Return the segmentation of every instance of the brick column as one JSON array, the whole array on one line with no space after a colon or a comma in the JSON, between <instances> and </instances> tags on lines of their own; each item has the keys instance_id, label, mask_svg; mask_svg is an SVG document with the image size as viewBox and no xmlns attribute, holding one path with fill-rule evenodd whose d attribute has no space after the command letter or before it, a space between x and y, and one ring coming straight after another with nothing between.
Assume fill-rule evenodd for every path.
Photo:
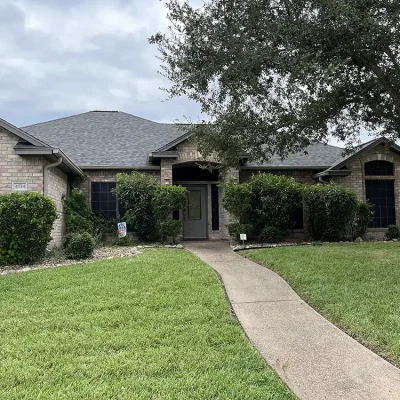
<instances>
[{"instance_id":1,"label":"brick column","mask_svg":"<svg viewBox=\"0 0 400 400\"><path fill-rule=\"evenodd\" d=\"M173 177L172 174L172 162L174 162L170 159L162 159L161 162L161 176L160 183L163 184L172 184Z\"/></svg>"},{"instance_id":2,"label":"brick column","mask_svg":"<svg viewBox=\"0 0 400 400\"><path fill-rule=\"evenodd\" d=\"M225 239L229 239L230 237L228 230L228 226L230 223L237 222L237 218L229 213L226 209L223 208L221 203L220 210L220 224L221 238ZM230 169L224 174L223 179L225 181L229 179L234 179L239 185L239 170L237 169ZM221 193L221 201L222 199L222 190Z\"/></svg>"}]
</instances>

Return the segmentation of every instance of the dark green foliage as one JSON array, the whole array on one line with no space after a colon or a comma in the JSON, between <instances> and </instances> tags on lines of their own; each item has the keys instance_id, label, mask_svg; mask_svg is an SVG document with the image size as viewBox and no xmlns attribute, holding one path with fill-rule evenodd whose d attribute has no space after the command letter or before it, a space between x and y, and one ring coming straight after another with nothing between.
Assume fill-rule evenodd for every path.
<instances>
[{"instance_id":1,"label":"dark green foliage","mask_svg":"<svg viewBox=\"0 0 400 400\"><path fill-rule=\"evenodd\" d=\"M167 220L160 221L159 224L159 230L162 242L174 242L180 231L182 226L182 221L170 219L165 219Z\"/></svg>"},{"instance_id":2,"label":"dark green foliage","mask_svg":"<svg viewBox=\"0 0 400 400\"><path fill-rule=\"evenodd\" d=\"M187 189L181 186L161 185L157 185L155 189L154 200L154 207L159 221L163 221L171 217L171 215L175 210L185 209L187 202Z\"/></svg>"},{"instance_id":3,"label":"dark green foliage","mask_svg":"<svg viewBox=\"0 0 400 400\"><path fill-rule=\"evenodd\" d=\"M389 225L388 228L388 232L386 233L386 237L388 240L399 239L400 239L400 227L395 225Z\"/></svg>"},{"instance_id":4,"label":"dark green foliage","mask_svg":"<svg viewBox=\"0 0 400 400\"><path fill-rule=\"evenodd\" d=\"M0 264L32 263L44 256L46 248L51 239L51 232L53 224L57 217L57 212L54 202L48 198L36 192L25 192L21 193L4 194L0 195Z\"/></svg>"},{"instance_id":5,"label":"dark green foliage","mask_svg":"<svg viewBox=\"0 0 400 400\"><path fill-rule=\"evenodd\" d=\"M80 189L76 188L72 188L69 195L63 197L63 202L64 208L67 233L77 233L88 232L92 235L94 230L94 225L92 217L92 212L88 205L87 200L84 194Z\"/></svg>"},{"instance_id":6,"label":"dark green foliage","mask_svg":"<svg viewBox=\"0 0 400 400\"><path fill-rule=\"evenodd\" d=\"M63 197L64 211L66 215L66 226L67 234L74 233L80 233L87 232L94 237L97 243L102 242L106 233L115 233L116 229L115 221L107 219L103 214L97 214L91 211L86 198L83 192L78 188L72 188L69 195Z\"/></svg>"},{"instance_id":7,"label":"dark green foliage","mask_svg":"<svg viewBox=\"0 0 400 400\"><path fill-rule=\"evenodd\" d=\"M245 218L247 213L251 210L251 202L253 194L252 189L250 185L245 183L237 184L234 180L230 179L225 183L221 185L223 192L222 202L225 209L238 218L241 219Z\"/></svg>"},{"instance_id":8,"label":"dark green foliage","mask_svg":"<svg viewBox=\"0 0 400 400\"><path fill-rule=\"evenodd\" d=\"M81 233L72 233L68 235L64 244L64 248L67 258L74 259L83 259L91 257L93 253L95 245L95 242L92 236L87 232Z\"/></svg>"},{"instance_id":9,"label":"dark green foliage","mask_svg":"<svg viewBox=\"0 0 400 400\"><path fill-rule=\"evenodd\" d=\"M252 176L248 183L237 184L231 181L221 185L223 189L223 205L227 210L238 218L241 223L249 224L251 227L251 235L259 236L265 227L274 227L278 231L286 234L288 230L293 227L293 222L292 217L296 209L301 206L303 190L303 185L297 182L292 178L284 176L260 173ZM235 225L231 230L235 238Z\"/></svg>"},{"instance_id":10,"label":"dark green foliage","mask_svg":"<svg viewBox=\"0 0 400 400\"><path fill-rule=\"evenodd\" d=\"M359 203L356 195L353 191L334 184L325 184L327 185L317 184L319 185L309 186L305 192L305 201L308 212L308 226L310 235L313 240L332 241L350 240L352 237L352 226L357 217Z\"/></svg>"},{"instance_id":11,"label":"dark green foliage","mask_svg":"<svg viewBox=\"0 0 400 400\"><path fill-rule=\"evenodd\" d=\"M315 140L319 141L333 135L351 145L362 128L378 135L384 134L393 140L399 138L400 110L400 92L396 89L400 80L400 31L398 27L400 1L362 0L291 1L283 0L215 0L206 2L200 7L176 0L168 0L167 4L171 30L151 36L150 41L158 46L162 63L162 72L173 84L167 91L171 97L184 95L199 103L209 122L193 125L193 130L198 133L199 149L203 155L213 154L223 163L238 164L239 154L247 153L254 159L268 159L274 154L285 156L292 151L297 151Z\"/></svg>"},{"instance_id":12,"label":"dark green foliage","mask_svg":"<svg viewBox=\"0 0 400 400\"><path fill-rule=\"evenodd\" d=\"M253 225L256 233L260 233L266 226L274 227L284 232L293 227L294 223L292 219L295 210L301 206L304 186L296 181L292 178L284 176L268 174L257 174L252 176L249 182L252 194L251 209L252 211L248 221Z\"/></svg>"},{"instance_id":13,"label":"dark green foliage","mask_svg":"<svg viewBox=\"0 0 400 400\"><path fill-rule=\"evenodd\" d=\"M253 235L253 229L251 225L238 222L235 222L228 225L228 229L230 236L238 241L240 241L240 234L244 232L247 236L247 240L251 240Z\"/></svg>"},{"instance_id":14,"label":"dark green foliage","mask_svg":"<svg viewBox=\"0 0 400 400\"><path fill-rule=\"evenodd\" d=\"M373 209L373 205L367 202L359 202L358 205L357 213L355 221L353 225L353 239L364 236L366 232L370 222L372 221L374 213Z\"/></svg>"},{"instance_id":15,"label":"dark green foliage","mask_svg":"<svg viewBox=\"0 0 400 400\"><path fill-rule=\"evenodd\" d=\"M262 243L279 243L283 241L284 241L285 237L286 237L287 231L279 229L279 228L271 226L266 226L262 231L260 235L260 239Z\"/></svg>"},{"instance_id":16,"label":"dark green foliage","mask_svg":"<svg viewBox=\"0 0 400 400\"><path fill-rule=\"evenodd\" d=\"M163 240L169 239L174 240L178 234L182 223L181 221L172 221L171 218L174 211L185 208L187 197L187 192L185 188L179 186L159 185L156 183L153 177L147 174L138 172L133 172L130 174L118 174L116 178L117 184L116 191L120 199L124 200L126 207L125 219L131 225L139 240L144 241L155 241L159 239L160 235Z\"/></svg>"},{"instance_id":17,"label":"dark green foliage","mask_svg":"<svg viewBox=\"0 0 400 400\"><path fill-rule=\"evenodd\" d=\"M157 219L154 206L154 199L156 188L156 183L153 177L148 174L137 172L133 172L129 174L125 173L121 173L116 176L117 185L116 190L120 199L125 202L126 210L125 219L131 226L140 241L154 241L158 239L158 234Z\"/></svg>"}]
</instances>

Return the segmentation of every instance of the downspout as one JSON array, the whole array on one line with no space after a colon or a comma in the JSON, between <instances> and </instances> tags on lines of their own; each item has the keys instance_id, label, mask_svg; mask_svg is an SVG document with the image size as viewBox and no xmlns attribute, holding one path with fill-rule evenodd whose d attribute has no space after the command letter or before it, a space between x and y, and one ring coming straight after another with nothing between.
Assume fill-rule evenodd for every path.
<instances>
[{"instance_id":1,"label":"downspout","mask_svg":"<svg viewBox=\"0 0 400 400\"><path fill-rule=\"evenodd\" d=\"M325 181L324 181L322 176L319 176L319 182L321 183L325 183Z\"/></svg>"},{"instance_id":2,"label":"downspout","mask_svg":"<svg viewBox=\"0 0 400 400\"><path fill-rule=\"evenodd\" d=\"M44 168L43 193L46 196L48 196L48 177L49 169L55 167L59 166L62 163L63 159L61 156L57 161L51 164L45 166Z\"/></svg>"}]
</instances>

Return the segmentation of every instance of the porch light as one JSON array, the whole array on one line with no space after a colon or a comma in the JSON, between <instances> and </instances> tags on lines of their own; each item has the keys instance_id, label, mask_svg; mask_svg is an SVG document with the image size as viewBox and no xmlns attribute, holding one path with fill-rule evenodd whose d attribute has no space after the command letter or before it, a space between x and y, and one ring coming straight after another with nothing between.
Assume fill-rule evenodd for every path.
<instances>
[{"instance_id":1,"label":"porch light","mask_svg":"<svg viewBox=\"0 0 400 400\"><path fill-rule=\"evenodd\" d=\"M170 178L168 177L164 177L164 184L169 185L170 183Z\"/></svg>"}]
</instances>

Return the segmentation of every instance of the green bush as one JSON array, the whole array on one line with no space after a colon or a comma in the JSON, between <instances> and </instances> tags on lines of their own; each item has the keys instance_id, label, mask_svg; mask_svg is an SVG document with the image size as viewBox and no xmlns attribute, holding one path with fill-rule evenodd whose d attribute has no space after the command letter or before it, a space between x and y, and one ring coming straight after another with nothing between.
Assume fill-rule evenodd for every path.
<instances>
[{"instance_id":1,"label":"green bush","mask_svg":"<svg viewBox=\"0 0 400 400\"><path fill-rule=\"evenodd\" d=\"M386 237L388 240L399 239L400 239L400 227L395 225L389 225L388 228L388 232L386 233Z\"/></svg>"},{"instance_id":2,"label":"green bush","mask_svg":"<svg viewBox=\"0 0 400 400\"><path fill-rule=\"evenodd\" d=\"M161 221L159 224L159 231L161 236L161 240L164 242L174 242L180 231L182 226L182 221L170 219L166 219L168 220Z\"/></svg>"},{"instance_id":3,"label":"green bush","mask_svg":"<svg viewBox=\"0 0 400 400\"><path fill-rule=\"evenodd\" d=\"M270 226L264 227L260 235L260 240L261 238L262 243L279 243L283 241L286 237L287 232L286 230L282 230L276 227Z\"/></svg>"},{"instance_id":4,"label":"green bush","mask_svg":"<svg viewBox=\"0 0 400 400\"><path fill-rule=\"evenodd\" d=\"M116 222L108 219L102 214L93 213L89 206L86 198L83 192L78 188L73 188L68 196L63 196L64 211L66 216L66 228L67 234L87 232L94 237L95 241L98 243L103 241L105 234L110 233L116 233Z\"/></svg>"},{"instance_id":5,"label":"green bush","mask_svg":"<svg viewBox=\"0 0 400 400\"><path fill-rule=\"evenodd\" d=\"M68 196L63 196L63 200L64 210L66 216L65 220L66 224L67 233L78 233L87 232L93 235L94 225L92 218L92 212L88 205L86 198L84 194L81 190L77 188L73 188Z\"/></svg>"},{"instance_id":6,"label":"green bush","mask_svg":"<svg viewBox=\"0 0 400 400\"><path fill-rule=\"evenodd\" d=\"M313 240L320 241L333 241L350 240L352 237L352 230L353 224L357 217L358 208L359 202L355 193L351 190L331 183L332 184L319 184L307 187L304 197L308 212L308 226L310 235Z\"/></svg>"},{"instance_id":7,"label":"green bush","mask_svg":"<svg viewBox=\"0 0 400 400\"><path fill-rule=\"evenodd\" d=\"M124 201L126 206L126 210L125 218L132 227L140 241L155 241L161 237L162 240L174 240L178 234L182 223L171 219L173 211L186 208L187 196L187 189L179 186L159 185L155 182L153 177L147 174L138 172L134 172L130 174L118 174L116 178L117 184L116 191L120 199Z\"/></svg>"},{"instance_id":8,"label":"green bush","mask_svg":"<svg viewBox=\"0 0 400 400\"><path fill-rule=\"evenodd\" d=\"M302 205L303 185L297 182L292 178L284 176L260 173L253 175L247 183L237 184L233 180L221 185L223 189L223 196L222 201L225 208L232 214L238 218L240 223L251 225L251 234L255 236L259 236L265 227L273 227L282 232L286 235L287 231L294 226L293 213ZM238 233L233 232L235 228L233 225L232 229L233 237Z\"/></svg>"},{"instance_id":9,"label":"green bush","mask_svg":"<svg viewBox=\"0 0 400 400\"><path fill-rule=\"evenodd\" d=\"M252 196L251 206L252 212L249 221L253 226L256 232L259 233L267 226L276 228L279 230L286 231L294 226L293 215L295 211L301 206L304 187L301 183L296 182L293 178L285 176L266 174L256 174L248 181L251 188Z\"/></svg>"},{"instance_id":10,"label":"green bush","mask_svg":"<svg viewBox=\"0 0 400 400\"><path fill-rule=\"evenodd\" d=\"M117 174L116 179L117 185L115 190L119 197L125 204L126 208L125 219L131 226L140 241L156 241L159 236L157 224L157 218L154 207L154 199L156 187L156 183L153 177L148 174L137 172L133 172L129 174L125 173Z\"/></svg>"},{"instance_id":11,"label":"green bush","mask_svg":"<svg viewBox=\"0 0 400 400\"><path fill-rule=\"evenodd\" d=\"M0 264L32 263L44 256L46 248L51 239L51 233L53 224L57 217L57 212L54 202L41 194L34 192L4 194L0 195Z\"/></svg>"},{"instance_id":12,"label":"green bush","mask_svg":"<svg viewBox=\"0 0 400 400\"><path fill-rule=\"evenodd\" d=\"M225 209L240 220L246 219L248 213L250 212L251 208L252 193L251 186L246 183L238 184L233 180L231 179L226 182L220 185L223 190L222 204Z\"/></svg>"},{"instance_id":13,"label":"green bush","mask_svg":"<svg viewBox=\"0 0 400 400\"><path fill-rule=\"evenodd\" d=\"M364 236L371 221L372 221L374 213L373 210L373 205L367 202L359 202L358 205L356 218L353 225L353 239Z\"/></svg>"},{"instance_id":14,"label":"green bush","mask_svg":"<svg viewBox=\"0 0 400 400\"><path fill-rule=\"evenodd\" d=\"M239 222L235 222L228 225L228 231L231 237L238 241L240 241L240 234L244 232L247 236L247 240L251 240L252 238L253 230L251 225L249 224L244 224Z\"/></svg>"},{"instance_id":15,"label":"green bush","mask_svg":"<svg viewBox=\"0 0 400 400\"><path fill-rule=\"evenodd\" d=\"M70 259L83 259L91 257L93 253L95 245L95 242L92 236L87 232L81 233L72 233L68 235L65 241L64 245L65 255Z\"/></svg>"},{"instance_id":16,"label":"green bush","mask_svg":"<svg viewBox=\"0 0 400 400\"><path fill-rule=\"evenodd\" d=\"M158 221L164 221L170 218L173 212L181 209L185 209L187 204L187 189L181 186L161 185L157 185L155 189L154 198L154 207L157 217Z\"/></svg>"}]
</instances>

